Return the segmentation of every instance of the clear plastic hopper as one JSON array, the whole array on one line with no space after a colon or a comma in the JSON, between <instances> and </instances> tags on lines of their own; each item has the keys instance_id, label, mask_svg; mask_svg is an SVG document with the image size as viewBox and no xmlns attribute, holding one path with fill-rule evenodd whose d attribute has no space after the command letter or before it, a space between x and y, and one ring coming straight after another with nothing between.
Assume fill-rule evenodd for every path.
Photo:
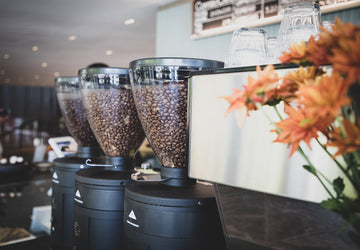
<instances>
[{"instance_id":1,"label":"clear plastic hopper","mask_svg":"<svg viewBox=\"0 0 360 250\"><path fill-rule=\"evenodd\" d=\"M137 109L146 135L156 155L164 167L171 168L187 168L187 140L186 135L187 121L188 80L191 71L198 70L203 70L223 67L223 63L218 61L186 58L149 58L147 59L140 59L130 63L130 77Z\"/></svg>"},{"instance_id":2,"label":"clear plastic hopper","mask_svg":"<svg viewBox=\"0 0 360 250\"><path fill-rule=\"evenodd\" d=\"M78 77L68 76L70 77L59 77L55 78L56 91L57 95L58 102L67 128L68 128L69 132L74 138L77 143L79 147L100 147L90 127L82 101L81 96Z\"/></svg>"},{"instance_id":3,"label":"clear plastic hopper","mask_svg":"<svg viewBox=\"0 0 360 250\"><path fill-rule=\"evenodd\" d=\"M90 125L102 149L107 157L133 158L145 137L137 113L129 79L128 69L124 68L87 68L79 70L79 76L81 88L81 93L83 102Z\"/></svg>"}]
</instances>

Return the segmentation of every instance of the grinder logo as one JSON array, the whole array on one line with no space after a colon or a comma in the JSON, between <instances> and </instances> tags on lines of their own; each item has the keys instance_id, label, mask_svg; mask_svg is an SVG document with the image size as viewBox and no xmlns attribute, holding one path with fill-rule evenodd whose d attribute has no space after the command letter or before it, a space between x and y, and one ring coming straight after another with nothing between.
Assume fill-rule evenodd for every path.
<instances>
[{"instance_id":1,"label":"grinder logo","mask_svg":"<svg viewBox=\"0 0 360 250\"><path fill-rule=\"evenodd\" d=\"M135 214L134 210L130 210L132 211L128 214L128 218L130 218L127 220L126 221L128 224L134 227L139 228L139 225L133 222L131 222L134 221L136 222L137 219ZM131 219L133 221L130 221L129 219Z\"/></svg>"},{"instance_id":2,"label":"grinder logo","mask_svg":"<svg viewBox=\"0 0 360 250\"><path fill-rule=\"evenodd\" d=\"M56 172L54 172L52 176L52 182L53 182L57 184L59 184L58 176Z\"/></svg>"},{"instance_id":3,"label":"grinder logo","mask_svg":"<svg viewBox=\"0 0 360 250\"><path fill-rule=\"evenodd\" d=\"M81 195L79 190L76 190L74 200L79 203L82 204L84 203L82 202L84 201L80 200L81 199Z\"/></svg>"}]
</instances>

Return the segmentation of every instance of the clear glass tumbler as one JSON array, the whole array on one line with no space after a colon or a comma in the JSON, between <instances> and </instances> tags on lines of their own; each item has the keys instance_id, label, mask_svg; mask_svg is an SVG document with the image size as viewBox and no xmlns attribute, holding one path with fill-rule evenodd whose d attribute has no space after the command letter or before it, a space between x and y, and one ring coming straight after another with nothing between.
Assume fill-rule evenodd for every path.
<instances>
[{"instance_id":1,"label":"clear glass tumbler","mask_svg":"<svg viewBox=\"0 0 360 250\"><path fill-rule=\"evenodd\" d=\"M266 37L266 33L263 29L259 28L241 28L233 32L232 38L228 52L228 53L225 59L225 68L233 67L250 66L262 64L266 63L268 56L268 51Z\"/></svg>"},{"instance_id":2,"label":"clear glass tumbler","mask_svg":"<svg viewBox=\"0 0 360 250\"><path fill-rule=\"evenodd\" d=\"M329 31L332 31L332 25L336 24L334 23L336 22L332 21L326 20L328 21L322 21L321 25L326 29Z\"/></svg>"},{"instance_id":3,"label":"clear glass tumbler","mask_svg":"<svg viewBox=\"0 0 360 250\"><path fill-rule=\"evenodd\" d=\"M275 37L269 37L267 38L268 54L268 62L269 64L273 64L280 63L279 59L278 59L276 54L277 46L277 38Z\"/></svg>"},{"instance_id":4,"label":"clear glass tumbler","mask_svg":"<svg viewBox=\"0 0 360 250\"><path fill-rule=\"evenodd\" d=\"M288 6L285 10L284 14L279 30L277 37L278 48L277 51L277 56L281 56L282 52L287 51L289 47L293 45L294 42L299 43L302 41L308 41L311 35L317 35L320 31L320 27L321 17L320 8L319 4L313 3L299 3Z\"/></svg>"}]
</instances>

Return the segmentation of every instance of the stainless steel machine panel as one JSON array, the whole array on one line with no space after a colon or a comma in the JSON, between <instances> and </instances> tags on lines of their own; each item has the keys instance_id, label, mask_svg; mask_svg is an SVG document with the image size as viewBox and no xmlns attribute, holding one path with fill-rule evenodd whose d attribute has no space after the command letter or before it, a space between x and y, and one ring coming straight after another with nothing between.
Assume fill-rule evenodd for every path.
<instances>
[{"instance_id":1,"label":"stainless steel machine panel","mask_svg":"<svg viewBox=\"0 0 360 250\"><path fill-rule=\"evenodd\" d=\"M264 192L308 201L319 202L328 196L315 177L301 167L306 163L297 152L289 159L290 150L287 145L272 142L276 137L275 133L269 131L275 128L270 121L278 121L278 118L272 107L267 107L252 113L242 121L242 116L238 110L225 116L226 111L229 106L228 102L218 97L231 95L234 87L241 89L243 84L247 84L248 75L258 78L254 67L235 70L225 69L212 73L195 75L191 77L189 87L189 125L188 129L189 143L189 176L198 179L256 191ZM306 145L302 145L303 149L309 156L314 165L333 181L340 174L333 162L314 141L311 151ZM294 69L288 68L276 69L280 76ZM280 104L279 110L284 110Z\"/></svg>"}]
</instances>

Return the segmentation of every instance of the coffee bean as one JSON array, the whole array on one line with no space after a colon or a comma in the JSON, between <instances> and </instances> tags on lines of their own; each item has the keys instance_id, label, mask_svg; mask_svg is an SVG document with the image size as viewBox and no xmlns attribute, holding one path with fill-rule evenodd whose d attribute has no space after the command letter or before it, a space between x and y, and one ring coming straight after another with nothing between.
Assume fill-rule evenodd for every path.
<instances>
[{"instance_id":1,"label":"coffee bean","mask_svg":"<svg viewBox=\"0 0 360 250\"><path fill-rule=\"evenodd\" d=\"M78 144L79 146L96 147L99 145L91 129L87 119L86 114L84 107L82 103L80 92L78 93L57 93L58 100L64 119L66 125L70 133Z\"/></svg>"},{"instance_id":2,"label":"coffee bean","mask_svg":"<svg viewBox=\"0 0 360 250\"><path fill-rule=\"evenodd\" d=\"M122 87L118 89L82 89L82 94L89 122L102 149L107 156L124 157L132 157L139 148L145 137L140 121L138 117L132 93L131 88Z\"/></svg>"},{"instance_id":3,"label":"coffee bean","mask_svg":"<svg viewBox=\"0 0 360 250\"><path fill-rule=\"evenodd\" d=\"M146 135L155 153L163 165L167 167L180 168L186 168L187 164L187 156L186 149L187 145L186 140L187 99L187 82L183 81L177 82L167 82L161 85L138 85L134 87L134 93L137 100L139 100L138 107L139 116L143 123Z\"/></svg>"}]
</instances>

